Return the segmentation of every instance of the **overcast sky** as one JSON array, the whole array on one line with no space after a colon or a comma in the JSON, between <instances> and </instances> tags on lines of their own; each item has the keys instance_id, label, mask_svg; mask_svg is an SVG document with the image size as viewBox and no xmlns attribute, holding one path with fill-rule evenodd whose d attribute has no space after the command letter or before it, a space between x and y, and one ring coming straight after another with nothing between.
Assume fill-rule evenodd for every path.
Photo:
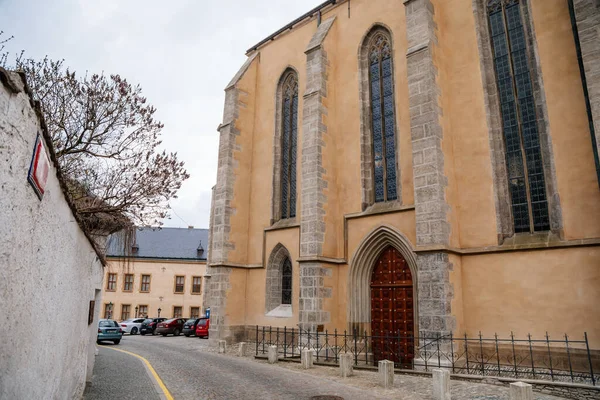
<instances>
[{"instance_id":1,"label":"overcast sky","mask_svg":"<svg viewBox=\"0 0 600 400\"><path fill-rule=\"evenodd\" d=\"M192 177L186 181L179 193L179 198L172 201L171 219L165 221L165 226L208 228L211 190L216 181L218 138L217 126L221 123L224 97L224 88L246 59L245 51L256 43L317 5L323 0L106 0L0 0L0 30L6 31L4 37L13 35L15 39L8 43L6 50L13 53L24 49L28 57L41 58L46 55L54 59L65 59L65 64L80 73L87 71L119 74L131 82L140 84L148 101L157 108L157 118L165 124L162 137L165 150L177 152Z\"/></svg>"}]
</instances>

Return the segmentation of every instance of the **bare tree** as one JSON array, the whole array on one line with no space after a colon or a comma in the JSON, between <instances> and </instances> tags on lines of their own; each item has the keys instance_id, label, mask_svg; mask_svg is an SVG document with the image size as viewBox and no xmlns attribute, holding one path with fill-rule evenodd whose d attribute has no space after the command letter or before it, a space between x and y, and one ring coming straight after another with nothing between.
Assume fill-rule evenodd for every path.
<instances>
[{"instance_id":1,"label":"bare tree","mask_svg":"<svg viewBox=\"0 0 600 400\"><path fill-rule=\"evenodd\" d=\"M64 66L63 61L54 61L47 57L41 60L26 58L21 55L16 58L14 68L24 72L29 86L35 98L40 101L42 110L62 171L69 179L70 195L76 206L79 214L93 224L98 223L99 217L121 219L124 214L134 225L161 225L161 220L167 216L169 199L174 198L183 181L189 177L183 162L178 160L177 154L159 151L162 123L154 118L156 109L148 104L139 85L132 85L119 75L87 74L79 76Z\"/></svg>"}]
</instances>

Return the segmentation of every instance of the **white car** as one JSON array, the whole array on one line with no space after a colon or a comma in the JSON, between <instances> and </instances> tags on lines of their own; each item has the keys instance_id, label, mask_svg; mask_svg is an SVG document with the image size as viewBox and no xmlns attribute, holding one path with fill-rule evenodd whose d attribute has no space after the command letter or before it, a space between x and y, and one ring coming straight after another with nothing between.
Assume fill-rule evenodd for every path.
<instances>
[{"instance_id":1,"label":"white car","mask_svg":"<svg viewBox=\"0 0 600 400\"><path fill-rule=\"evenodd\" d=\"M123 331L132 335L137 335L140 331L142 322L146 319L144 318L131 318L133 319L128 319L121 322L119 324Z\"/></svg>"}]
</instances>

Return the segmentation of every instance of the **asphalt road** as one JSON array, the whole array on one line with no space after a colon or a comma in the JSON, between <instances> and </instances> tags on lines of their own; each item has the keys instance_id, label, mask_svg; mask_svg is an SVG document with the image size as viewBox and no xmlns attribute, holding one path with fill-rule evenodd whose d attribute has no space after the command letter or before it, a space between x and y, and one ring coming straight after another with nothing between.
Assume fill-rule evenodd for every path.
<instances>
[{"instance_id":1,"label":"asphalt road","mask_svg":"<svg viewBox=\"0 0 600 400\"><path fill-rule=\"evenodd\" d=\"M118 346L101 345L99 354L96 359L92 389L84 398L88 400L96 400L120 398L135 399L152 399L159 398L141 360L129 355L111 350L105 347L114 347L140 355L149 361L172 395L175 400L226 399L309 399L314 396L323 395L331 395L340 396L346 400L354 399L358 400L384 398L374 395L370 390L351 387L328 379L303 374L245 358L239 358L207 351L208 340L191 337L134 336L126 335Z\"/></svg>"}]
</instances>

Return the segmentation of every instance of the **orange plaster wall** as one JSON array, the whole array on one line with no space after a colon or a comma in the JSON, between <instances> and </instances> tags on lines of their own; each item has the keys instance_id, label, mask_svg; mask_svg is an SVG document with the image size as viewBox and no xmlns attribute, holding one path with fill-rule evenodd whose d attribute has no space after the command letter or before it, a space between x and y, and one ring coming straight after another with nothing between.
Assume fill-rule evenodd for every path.
<instances>
[{"instance_id":1,"label":"orange plaster wall","mask_svg":"<svg viewBox=\"0 0 600 400\"><path fill-rule=\"evenodd\" d=\"M586 331L594 348L600 348L600 311L597 306L600 302L600 249L591 247L527 252L501 253L463 257L462 264L464 313L467 333L472 336L481 331L483 335L488 337L496 333L505 337L512 331L520 337L530 333L537 338L541 338L547 330L551 337L558 337L566 333L581 338Z\"/></svg>"},{"instance_id":2,"label":"orange plaster wall","mask_svg":"<svg viewBox=\"0 0 600 400\"><path fill-rule=\"evenodd\" d=\"M449 185L446 191L451 210L449 215L452 227L451 243L455 246L464 247L477 247L497 245L496 222L491 157L478 48L472 4L470 0L439 0L434 3L435 19L438 24L438 38L439 46L435 52L439 70L438 82L441 87L441 103L443 110L444 143L443 141L445 169Z\"/></svg>"}]
</instances>

